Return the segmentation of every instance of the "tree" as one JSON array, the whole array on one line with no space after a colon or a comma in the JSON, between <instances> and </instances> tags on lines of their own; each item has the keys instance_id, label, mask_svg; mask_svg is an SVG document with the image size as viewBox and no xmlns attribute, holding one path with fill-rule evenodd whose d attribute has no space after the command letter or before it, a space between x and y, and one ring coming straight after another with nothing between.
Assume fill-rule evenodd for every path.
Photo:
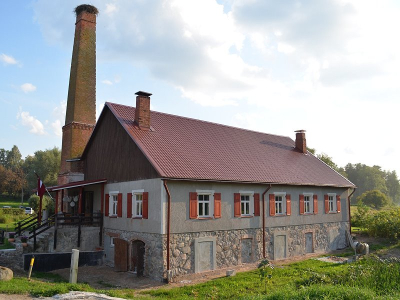
<instances>
[{"instance_id":1,"label":"tree","mask_svg":"<svg viewBox=\"0 0 400 300\"><path fill-rule=\"evenodd\" d=\"M364 164L359 163L354 165L349 163L345 167L345 171L348 175L348 179L355 184L358 188L355 193L353 199L355 199L365 192L373 190L378 190L387 195L388 191L386 184L385 176L385 172L381 170L381 167L377 166L370 167Z\"/></svg>"},{"instance_id":2,"label":"tree","mask_svg":"<svg viewBox=\"0 0 400 300\"><path fill-rule=\"evenodd\" d=\"M378 209L388 205L389 203L390 205L390 200L385 194L378 190L372 190L364 193L360 196L356 200L367 206L373 207Z\"/></svg>"},{"instance_id":3,"label":"tree","mask_svg":"<svg viewBox=\"0 0 400 300\"><path fill-rule=\"evenodd\" d=\"M56 146L52 149L48 149L44 151L36 151L33 156L26 157L23 168L26 174L27 174L28 188L31 191L37 187L37 178L34 172L38 174L45 185L46 186L52 186L57 184L58 175L61 159L61 154L60 150Z\"/></svg>"},{"instance_id":4,"label":"tree","mask_svg":"<svg viewBox=\"0 0 400 300\"><path fill-rule=\"evenodd\" d=\"M17 146L15 144L11 150L7 152L6 161L6 166L7 168L12 170L15 171L21 168L23 163L22 155L21 154Z\"/></svg>"},{"instance_id":5,"label":"tree","mask_svg":"<svg viewBox=\"0 0 400 300\"><path fill-rule=\"evenodd\" d=\"M388 196L392 199L393 202L400 203L400 183L398 178L397 177L396 171L391 171L393 172L387 171L385 175L386 184L388 192Z\"/></svg>"}]
</instances>

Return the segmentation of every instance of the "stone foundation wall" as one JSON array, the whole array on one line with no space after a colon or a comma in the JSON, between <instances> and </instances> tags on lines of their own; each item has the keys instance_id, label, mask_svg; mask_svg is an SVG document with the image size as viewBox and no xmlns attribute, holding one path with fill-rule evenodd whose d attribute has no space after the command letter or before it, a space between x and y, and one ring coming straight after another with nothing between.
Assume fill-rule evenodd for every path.
<instances>
[{"instance_id":1,"label":"stone foundation wall","mask_svg":"<svg viewBox=\"0 0 400 300\"><path fill-rule=\"evenodd\" d=\"M194 233L174 234L171 235L171 250L170 267L173 277L179 276L195 272L195 262L196 258L195 247L195 240L207 237L215 240L216 254L216 262L214 262L215 269L225 268L239 265L243 263L247 263L256 262L263 258L262 235L262 229L248 229L244 230L216 231ZM312 252L317 253L327 253L333 250L344 248L347 245L345 232L348 228L348 222L337 222L331 223L266 228L266 254L267 258L272 260L289 258L304 255L306 254L306 242L305 233L312 233ZM278 237L282 237L283 244L279 244ZM212 256L206 255L206 259ZM201 264L202 258L198 258Z\"/></svg>"},{"instance_id":2,"label":"stone foundation wall","mask_svg":"<svg viewBox=\"0 0 400 300\"><path fill-rule=\"evenodd\" d=\"M105 236L123 239L129 243L129 258L130 254L132 241L139 240L145 243L145 266L144 275L156 279L171 278L205 270L204 266L216 269L232 267L245 263L257 262L263 258L262 235L262 229L246 229L223 231L215 231L175 234L171 234L170 261L170 273L167 277L166 264L166 235L105 229ZM334 250L343 248L347 246L346 236L345 232L348 228L348 222L329 223L279 227L271 228L266 228L266 255L269 260L276 260L290 258L307 254L306 234L312 236L311 243L307 249L313 253L327 253ZM105 260L107 265L114 266L114 250L105 245L105 249L108 254ZM203 250L198 243L203 241L210 243Z\"/></svg>"},{"instance_id":3,"label":"stone foundation wall","mask_svg":"<svg viewBox=\"0 0 400 300\"><path fill-rule=\"evenodd\" d=\"M57 231L57 245L55 251L53 248L53 238L48 238L47 251L45 252L71 252L72 249L77 249L81 251L94 251L98 249L102 245L99 245L99 227L91 227L81 226L81 232L80 247L78 247L78 227L74 226L75 227L59 227ZM54 230L52 235L54 237Z\"/></svg>"},{"instance_id":4,"label":"stone foundation wall","mask_svg":"<svg viewBox=\"0 0 400 300\"><path fill-rule=\"evenodd\" d=\"M105 229L104 233L107 236L123 239L129 243L128 256L130 258L131 246L131 242L139 240L145 243L144 270L144 276L150 277L157 280L161 280L166 277L166 260L163 258L166 257L166 237L160 234L156 234L110 229ZM104 244L107 255L105 259L106 265L113 267L114 265L114 250L107 245Z\"/></svg>"}]
</instances>

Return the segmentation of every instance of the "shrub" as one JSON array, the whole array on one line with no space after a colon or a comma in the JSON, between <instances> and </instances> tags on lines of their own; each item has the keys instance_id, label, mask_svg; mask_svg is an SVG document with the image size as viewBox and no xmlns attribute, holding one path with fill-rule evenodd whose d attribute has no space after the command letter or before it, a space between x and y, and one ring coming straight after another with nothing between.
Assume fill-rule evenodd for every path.
<instances>
[{"instance_id":1,"label":"shrub","mask_svg":"<svg viewBox=\"0 0 400 300\"><path fill-rule=\"evenodd\" d=\"M365 227L369 235L379 237L393 238L396 239L400 236L400 208L394 208L384 211L380 211L372 215L368 216L365 222Z\"/></svg>"},{"instance_id":2,"label":"shrub","mask_svg":"<svg viewBox=\"0 0 400 300\"><path fill-rule=\"evenodd\" d=\"M50 215L54 213L54 205L53 201L49 196L45 195L44 195L42 199L42 209L44 209L48 210ZM39 204L40 198L36 194L32 194L34 195L31 195L28 201L30 207L32 207L35 212L38 212L39 208Z\"/></svg>"},{"instance_id":3,"label":"shrub","mask_svg":"<svg viewBox=\"0 0 400 300\"><path fill-rule=\"evenodd\" d=\"M357 208L355 212L352 216L352 226L359 227L366 227L367 222L370 211L370 208L362 203L360 200L357 205Z\"/></svg>"}]
</instances>

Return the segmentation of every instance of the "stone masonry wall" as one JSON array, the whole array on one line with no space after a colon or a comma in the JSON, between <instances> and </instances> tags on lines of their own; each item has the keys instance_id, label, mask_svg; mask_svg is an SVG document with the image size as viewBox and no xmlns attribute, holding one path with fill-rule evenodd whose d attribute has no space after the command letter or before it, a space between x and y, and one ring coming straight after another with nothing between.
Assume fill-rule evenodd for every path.
<instances>
[{"instance_id":1,"label":"stone masonry wall","mask_svg":"<svg viewBox=\"0 0 400 300\"><path fill-rule=\"evenodd\" d=\"M161 280L166 277L166 262L164 258L166 255L166 239L163 235L159 234L146 233L129 231L118 230L110 229L105 229L105 235L117 238L123 239L129 243L129 257L131 250L131 242L139 240L145 243L144 270L144 276L147 276L157 280ZM114 259L113 255L106 257L106 264L112 267L114 266ZM110 253L109 251L106 252Z\"/></svg>"},{"instance_id":2,"label":"stone masonry wall","mask_svg":"<svg viewBox=\"0 0 400 300\"><path fill-rule=\"evenodd\" d=\"M171 254L170 267L173 277L179 276L195 272L195 238L212 237L216 239L216 269L225 268L234 266L249 262L256 262L261 259L263 254L262 241L262 229L248 229L246 230L216 231L191 233L177 234L171 234ZM326 253L334 250L343 248L347 245L345 232L348 228L348 222L336 222L330 223L294 226L287 226L272 228L266 228L266 254L268 259L275 260L274 236L283 234L286 238L286 245L287 251L284 258L300 256L306 254L306 244L305 233L313 233L313 243L312 247L314 253Z\"/></svg>"}]
</instances>

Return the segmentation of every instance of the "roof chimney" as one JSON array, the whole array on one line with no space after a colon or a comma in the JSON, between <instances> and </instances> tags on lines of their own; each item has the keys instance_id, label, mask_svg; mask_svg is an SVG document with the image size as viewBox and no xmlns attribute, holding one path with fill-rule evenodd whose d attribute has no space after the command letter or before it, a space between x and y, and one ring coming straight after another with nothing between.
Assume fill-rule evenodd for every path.
<instances>
[{"instance_id":1,"label":"roof chimney","mask_svg":"<svg viewBox=\"0 0 400 300\"><path fill-rule=\"evenodd\" d=\"M305 130L298 130L294 132L296 132L296 135L295 148L301 152L305 154L306 153L307 153L306 141L305 134Z\"/></svg>"},{"instance_id":2,"label":"roof chimney","mask_svg":"<svg viewBox=\"0 0 400 300\"><path fill-rule=\"evenodd\" d=\"M150 99L151 93L144 92L139 90L136 94L137 95L136 100L136 102L135 121L140 128L149 130L151 125L150 118Z\"/></svg>"}]
</instances>

